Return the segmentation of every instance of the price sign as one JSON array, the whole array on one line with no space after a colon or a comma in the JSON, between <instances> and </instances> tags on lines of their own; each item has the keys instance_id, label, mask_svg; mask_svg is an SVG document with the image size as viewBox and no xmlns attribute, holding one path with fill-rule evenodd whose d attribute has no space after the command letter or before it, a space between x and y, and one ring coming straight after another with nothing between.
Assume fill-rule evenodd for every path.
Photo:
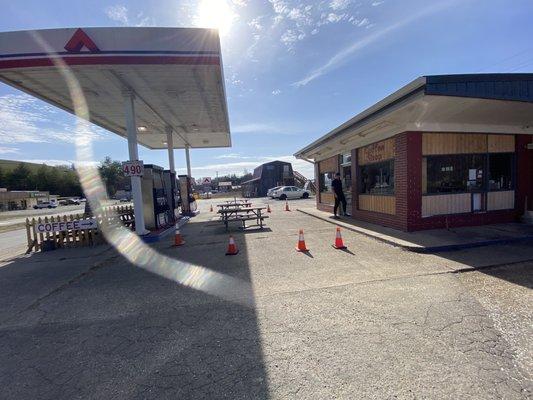
<instances>
[{"instance_id":1,"label":"price sign","mask_svg":"<svg viewBox=\"0 0 533 400\"><path fill-rule=\"evenodd\" d=\"M143 161L127 161L122 163L122 167L124 175L130 177L135 176L142 177L144 173L144 168Z\"/></svg>"}]
</instances>

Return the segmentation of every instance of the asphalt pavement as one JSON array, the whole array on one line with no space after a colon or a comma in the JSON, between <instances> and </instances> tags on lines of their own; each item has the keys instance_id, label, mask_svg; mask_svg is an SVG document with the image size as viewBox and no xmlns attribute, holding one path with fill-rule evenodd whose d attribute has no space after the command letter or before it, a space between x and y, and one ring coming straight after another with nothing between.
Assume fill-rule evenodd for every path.
<instances>
[{"instance_id":1,"label":"asphalt pavement","mask_svg":"<svg viewBox=\"0 0 533 400\"><path fill-rule=\"evenodd\" d=\"M22 254L26 251L27 247L27 238L25 229L18 229L11 231L0 233L0 262L15 256Z\"/></svg>"},{"instance_id":2,"label":"asphalt pavement","mask_svg":"<svg viewBox=\"0 0 533 400\"><path fill-rule=\"evenodd\" d=\"M136 252L143 269L129 263L120 253L102 246L80 250L61 250L14 259L0 268L0 380L3 398L62 399L82 398L151 399L499 399L527 399L531 397L531 299L533 249L524 243L454 251L437 255L411 253L350 231L342 230L347 251L333 249L334 227L329 223L294 211L303 201L290 202L292 211L283 211L284 202L253 199L254 204L271 204L266 230L239 231L235 226L231 230L240 252L234 256L225 256L229 235L208 206L221 200L200 201L201 214L181 229L186 245L173 247L171 237L147 248L129 241L122 247L129 257ZM309 253L295 252L299 229L303 229Z\"/></svg>"}]
</instances>

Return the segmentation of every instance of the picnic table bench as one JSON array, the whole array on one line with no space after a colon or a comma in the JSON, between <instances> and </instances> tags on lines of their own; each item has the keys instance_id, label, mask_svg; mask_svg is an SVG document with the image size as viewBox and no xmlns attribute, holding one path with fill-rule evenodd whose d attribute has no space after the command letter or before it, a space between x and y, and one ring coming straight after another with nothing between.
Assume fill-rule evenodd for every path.
<instances>
[{"instance_id":1,"label":"picnic table bench","mask_svg":"<svg viewBox=\"0 0 533 400\"><path fill-rule=\"evenodd\" d=\"M266 207L238 207L230 208L224 207L217 211L221 215L221 219L225 226L227 231L229 228L229 222L242 222L242 229L247 229L246 222L254 220L256 221L256 225L263 229L263 224L264 220L269 217L262 214L262 210L266 210Z\"/></svg>"},{"instance_id":2,"label":"picnic table bench","mask_svg":"<svg viewBox=\"0 0 533 400\"><path fill-rule=\"evenodd\" d=\"M222 209L227 208L249 207L251 207L252 203L248 202L242 202L238 203L229 203L217 204L216 206Z\"/></svg>"}]
</instances>

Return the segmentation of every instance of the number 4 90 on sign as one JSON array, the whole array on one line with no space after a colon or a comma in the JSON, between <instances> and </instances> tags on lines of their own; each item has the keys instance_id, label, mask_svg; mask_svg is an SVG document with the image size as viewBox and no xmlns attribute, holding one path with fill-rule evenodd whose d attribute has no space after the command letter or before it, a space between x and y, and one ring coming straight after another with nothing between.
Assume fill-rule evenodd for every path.
<instances>
[{"instance_id":1,"label":"number 4 90 on sign","mask_svg":"<svg viewBox=\"0 0 533 400\"><path fill-rule=\"evenodd\" d=\"M142 161L126 161L128 162L123 162L122 165L123 172L125 176L143 176L144 170L144 166Z\"/></svg>"}]
</instances>

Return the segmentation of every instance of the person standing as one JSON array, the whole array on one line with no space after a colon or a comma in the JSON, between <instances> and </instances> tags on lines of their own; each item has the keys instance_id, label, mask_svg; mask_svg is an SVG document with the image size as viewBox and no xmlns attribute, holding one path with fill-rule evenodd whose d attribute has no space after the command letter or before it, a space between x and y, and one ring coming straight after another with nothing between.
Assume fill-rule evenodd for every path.
<instances>
[{"instance_id":1,"label":"person standing","mask_svg":"<svg viewBox=\"0 0 533 400\"><path fill-rule=\"evenodd\" d=\"M342 183L339 172L336 172L333 180L331 185L335 200L334 205L334 218L338 218L337 213L340 204L342 203L342 208L340 211L340 215L348 215L346 211L347 204L342 187Z\"/></svg>"}]
</instances>

